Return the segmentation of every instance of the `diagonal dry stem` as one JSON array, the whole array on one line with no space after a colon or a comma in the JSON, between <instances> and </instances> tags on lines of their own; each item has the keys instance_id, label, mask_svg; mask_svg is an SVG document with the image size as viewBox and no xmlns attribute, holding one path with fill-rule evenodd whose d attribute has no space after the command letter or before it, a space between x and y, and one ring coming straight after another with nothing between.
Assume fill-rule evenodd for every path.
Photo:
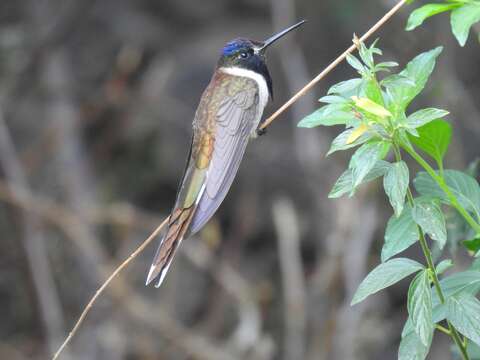
<instances>
[{"instance_id":1,"label":"diagonal dry stem","mask_svg":"<svg viewBox=\"0 0 480 360\"><path fill-rule=\"evenodd\" d=\"M153 239L155 239L165 226L167 224L169 217L167 217L152 233L125 261L115 269L115 270L102 285L96 292L84 309L82 313L67 337L55 354L52 359L53 360L57 359L62 351L66 347L73 337L89 312L99 296L100 296L114 278L133 260L142 252Z\"/></svg>"}]
</instances>

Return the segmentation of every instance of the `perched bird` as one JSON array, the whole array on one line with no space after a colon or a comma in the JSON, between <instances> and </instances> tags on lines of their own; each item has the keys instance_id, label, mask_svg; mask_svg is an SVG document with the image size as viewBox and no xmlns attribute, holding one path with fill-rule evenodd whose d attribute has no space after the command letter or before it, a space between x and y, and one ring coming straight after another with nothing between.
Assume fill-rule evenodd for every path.
<instances>
[{"instance_id":1,"label":"perched bird","mask_svg":"<svg viewBox=\"0 0 480 360\"><path fill-rule=\"evenodd\" d=\"M305 22L301 21L262 42L239 38L228 42L224 47L211 80L200 100L193 123L193 135L188 159L184 173L168 223L168 228L159 246L147 277L146 284L159 277L156 287L160 286L170 266L176 250L182 240L199 231L213 215L224 199L234 179L250 138L263 133L258 129L265 106L272 95L272 81L266 64L265 51L273 43Z\"/></svg>"}]
</instances>

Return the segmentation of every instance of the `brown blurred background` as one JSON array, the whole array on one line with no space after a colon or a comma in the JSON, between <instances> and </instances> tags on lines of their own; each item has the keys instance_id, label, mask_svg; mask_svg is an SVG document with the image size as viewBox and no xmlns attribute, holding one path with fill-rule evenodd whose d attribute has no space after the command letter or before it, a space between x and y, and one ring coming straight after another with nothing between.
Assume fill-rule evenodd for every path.
<instances>
[{"instance_id":1,"label":"brown blurred background","mask_svg":"<svg viewBox=\"0 0 480 360\"><path fill-rule=\"evenodd\" d=\"M395 1L317 0L0 0L0 359L47 359L55 351L94 292L117 264L130 254L166 216L172 204L188 150L192 119L200 96L208 82L222 45L236 36L262 39L304 17L308 24L269 52L269 66L274 82L275 102L266 109L269 114L352 43L352 33L361 34L391 7ZM340 129L297 129L295 123L318 106L316 100L334 83L356 75L345 63L270 127L267 135L251 143L232 189L215 217L200 235L184 243L161 290L143 285L157 242L151 245L111 286L94 307L62 359L343 359L395 359L406 310L406 280L352 308L348 304L361 279L379 260L385 224L392 212L378 182L363 187L354 199L328 200L327 193L349 161L344 153L325 158L330 141ZM479 154L480 120L480 49L476 34L462 50L453 39L446 16L437 17L412 34L403 31L411 6L394 17L378 34L386 58L403 64L418 53L442 44L446 46L426 93L412 105L450 109L455 131L447 165L461 170ZM449 339L437 333L430 359L449 359ZM458 269L466 265L462 251L454 255ZM419 258L418 249L412 247L407 255Z\"/></svg>"}]
</instances>

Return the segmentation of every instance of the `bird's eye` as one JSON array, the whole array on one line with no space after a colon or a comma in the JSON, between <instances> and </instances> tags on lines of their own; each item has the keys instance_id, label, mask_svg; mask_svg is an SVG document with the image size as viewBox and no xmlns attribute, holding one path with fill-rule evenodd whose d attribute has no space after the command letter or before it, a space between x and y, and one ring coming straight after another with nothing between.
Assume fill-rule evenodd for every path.
<instances>
[{"instance_id":1,"label":"bird's eye","mask_svg":"<svg viewBox=\"0 0 480 360\"><path fill-rule=\"evenodd\" d=\"M246 52L241 52L239 55L239 57L244 59L248 57L250 55Z\"/></svg>"}]
</instances>

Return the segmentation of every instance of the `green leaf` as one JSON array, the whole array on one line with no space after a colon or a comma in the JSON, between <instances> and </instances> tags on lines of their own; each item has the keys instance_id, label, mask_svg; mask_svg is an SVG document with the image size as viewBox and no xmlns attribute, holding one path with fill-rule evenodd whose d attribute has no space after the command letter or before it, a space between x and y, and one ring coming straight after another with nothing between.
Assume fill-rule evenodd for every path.
<instances>
[{"instance_id":1,"label":"green leaf","mask_svg":"<svg viewBox=\"0 0 480 360\"><path fill-rule=\"evenodd\" d=\"M371 271L362 282L356 292L351 303L353 305L360 302L370 295L375 293L396 283L406 277L424 268L422 265L415 261L404 258L396 258L381 264Z\"/></svg>"},{"instance_id":2,"label":"green leaf","mask_svg":"<svg viewBox=\"0 0 480 360\"><path fill-rule=\"evenodd\" d=\"M442 321L446 318L446 306L445 304L431 304L433 305L432 312L432 321L434 324L438 323ZM410 318L408 318L401 333L402 339L411 333L415 333L415 328L414 330L413 324ZM434 289L432 289L432 303L433 303L433 299Z\"/></svg>"},{"instance_id":3,"label":"green leaf","mask_svg":"<svg viewBox=\"0 0 480 360\"><path fill-rule=\"evenodd\" d=\"M357 92L359 88L362 84L363 83L363 79L359 78L354 78L356 79L352 79L345 81L343 81L334 85L329 89L327 93L328 95L332 94L345 95L346 97L350 97L353 92L353 95L356 91Z\"/></svg>"},{"instance_id":4,"label":"green leaf","mask_svg":"<svg viewBox=\"0 0 480 360\"><path fill-rule=\"evenodd\" d=\"M340 104L330 104L322 107L311 114L307 116L298 123L298 127L309 128L319 126L323 126L344 125L352 122L353 121L357 121L354 114L351 110L351 106L347 104Z\"/></svg>"},{"instance_id":5,"label":"green leaf","mask_svg":"<svg viewBox=\"0 0 480 360\"><path fill-rule=\"evenodd\" d=\"M445 170L443 173L446 184L463 207L467 210L476 214L480 214L480 187L477 181L472 177L460 171L454 170ZM427 172L419 172L413 182L416 191L423 196L428 196L437 198L446 204L450 204L450 201L444 192Z\"/></svg>"},{"instance_id":6,"label":"green leaf","mask_svg":"<svg viewBox=\"0 0 480 360\"><path fill-rule=\"evenodd\" d=\"M450 113L444 110L432 108L426 108L428 109L423 109L416 112L408 116L406 126L410 128L417 128L422 126L434 120L440 119L444 117Z\"/></svg>"},{"instance_id":7,"label":"green leaf","mask_svg":"<svg viewBox=\"0 0 480 360\"><path fill-rule=\"evenodd\" d=\"M366 132L354 141L349 143L348 141L355 129L351 128L346 130L341 133L333 140L330 148L327 154L327 156L337 151L345 150L351 148L355 147L371 139L372 135L370 132Z\"/></svg>"},{"instance_id":8,"label":"green leaf","mask_svg":"<svg viewBox=\"0 0 480 360\"><path fill-rule=\"evenodd\" d=\"M443 273L448 269L454 265L452 260L450 259L446 259L437 264L436 269L436 273L439 275Z\"/></svg>"},{"instance_id":9,"label":"green leaf","mask_svg":"<svg viewBox=\"0 0 480 360\"><path fill-rule=\"evenodd\" d=\"M442 210L438 204L430 199L420 198L416 199L412 214L414 220L422 229L426 233L434 240L438 242L440 249L443 249L447 239L446 224Z\"/></svg>"},{"instance_id":10,"label":"green leaf","mask_svg":"<svg viewBox=\"0 0 480 360\"><path fill-rule=\"evenodd\" d=\"M346 59L349 64L361 74L362 74L366 72L366 70L362 63L354 56L348 53Z\"/></svg>"},{"instance_id":11,"label":"green leaf","mask_svg":"<svg viewBox=\"0 0 480 360\"><path fill-rule=\"evenodd\" d=\"M447 299L447 318L454 326L457 330L478 345L480 344L480 301L470 294L463 293L455 297L451 297Z\"/></svg>"},{"instance_id":12,"label":"green leaf","mask_svg":"<svg viewBox=\"0 0 480 360\"><path fill-rule=\"evenodd\" d=\"M409 140L426 153L434 158L437 162L441 162L448 148L451 139L452 129L450 124L442 120L434 120L416 129L418 131L419 137L409 135Z\"/></svg>"},{"instance_id":13,"label":"green leaf","mask_svg":"<svg viewBox=\"0 0 480 360\"><path fill-rule=\"evenodd\" d=\"M404 206L406 193L408 188L409 182L409 172L408 167L404 161L400 161L392 164L384 178L384 188L387 195L397 217L401 214Z\"/></svg>"},{"instance_id":14,"label":"green leaf","mask_svg":"<svg viewBox=\"0 0 480 360\"><path fill-rule=\"evenodd\" d=\"M375 48L375 45L378 40L378 39L373 42L373 43L370 48L367 48L364 42L360 42L359 55L363 62L371 69L374 65L374 59L373 54L378 52L379 50L381 54L380 50Z\"/></svg>"},{"instance_id":15,"label":"green leaf","mask_svg":"<svg viewBox=\"0 0 480 360\"><path fill-rule=\"evenodd\" d=\"M469 270L457 273L456 273L446 277L440 281L440 285L445 297L447 298L465 292L474 295L480 291L480 271L472 270ZM432 290L432 301L435 307L436 306L441 303L436 292Z\"/></svg>"},{"instance_id":16,"label":"green leaf","mask_svg":"<svg viewBox=\"0 0 480 360\"><path fill-rule=\"evenodd\" d=\"M448 11L457 8L460 4L427 4L413 11L409 17L406 28L407 31L411 31L419 26L428 18L440 13Z\"/></svg>"},{"instance_id":17,"label":"green leaf","mask_svg":"<svg viewBox=\"0 0 480 360\"><path fill-rule=\"evenodd\" d=\"M476 237L476 238L468 240L466 240L462 242L465 247L470 251L475 252L475 253L480 250L480 237Z\"/></svg>"},{"instance_id":18,"label":"green leaf","mask_svg":"<svg viewBox=\"0 0 480 360\"><path fill-rule=\"evenodd\" d=\"M385 235L385 242L382 249L381 256L382 263L390 258L403 251L419 240L419 233L417 224L414 222L410 207L405 208L400 217L392 216L387 224Z\"/></svg>"},{"instance_id":19,"label":"green leaf","mask_svg":"<svg viewBox=\"0 0 480 360\"><path fill-rule=\"evenodd\" d=\"M318 101L321 102L329 104L344 104L350 100L337 95L328 95L319 99Z\"/></svg>"},{"instance_id":20,"label":"green leaf","mask_svg":"<svg viewBox=\"0 0 480 360\"><path fill-rule=\"evenodd\" d=\"M422 342L418 336L415 332L410 332L409 334L402 338L400 344L398 354L398 360L424 360L429 352L431 341L426 347Z\"/></svg>"},{"instance_id":21,"label":"green leaf","mask_svg":"<svg viewBox=\"0 0 480 360\"><path fill-rule=\"evenodd\" d=\"M389 150L390 144L384 141L371 141L361 146L353 155L349 163L349 167L352 171L352 180L354 188L358 186L362 182L366 175L370 172L377 162L383 158Z\"/></svg>"},{"instance_id":22,"label":"green leaf","mask_svg":"<svg viewBox=\"0 0 480 360\"><path fill-rule=\"evenodd\" d=\"M365 95L371 100L376 103L382 105L380 106L384 106L384 102L382 92L380 87L377 81L373 79L365 82Z\"/></svg>"},{"instance_id":23,"label":"green leaf","mask_svg":"<svg viewBox=\"0 0 480 360\"><path fill-rule=\"evenodd\" d=\"M338 198L345 194L353 194L354 190L352 178L352 169L347 169L339 178L333 187L331 191L328 196L330 198ZM388 170L391 165L387 162L380 159L366 176L362 182L365 183L376 179L384 175Z\"/></svg>"},{"instance_id":24,"label":"green leaf","mask_svg":"<svg viewBox=\"0 0 480 360\"><path fill-rule=\"evenodd\" d=\"M393 115L403 112L413 99L423 90L435 66L436 60L443 48L442 47L438 47L430 51L420 54L407 64L406 68L391 80L385 81L382 82L386 89L388 101L387 107L395 114ZM409 79L413 84L409 86L405 78Z\"/></svg>"},{"instance_id":25,"label":"green leaf","mask_svg":"<svg viewBox=\"0 0 480 360\"><path fill-rule=\"evenodd\" d=\"M468 38L471 26L480 20L480 3L474 2L475 3L466 4L461 7L456 9L452 11L451 16L451 23L452 31L460 45L463 46L465 45Z\"/></svg>"},{"instance_id":26,"label":"green leaf","mask_svg":"<svg viewBox=\"0 0 480 360\"><path fill-rule=\"evenodd\" d=\"M407 306L410 318L415 330L421 341L425 346L429 346L434 329L432 318L432 304L431 291L428 270L425 269L415 277L409 288Z\"/></svg>"}]
</instances>

